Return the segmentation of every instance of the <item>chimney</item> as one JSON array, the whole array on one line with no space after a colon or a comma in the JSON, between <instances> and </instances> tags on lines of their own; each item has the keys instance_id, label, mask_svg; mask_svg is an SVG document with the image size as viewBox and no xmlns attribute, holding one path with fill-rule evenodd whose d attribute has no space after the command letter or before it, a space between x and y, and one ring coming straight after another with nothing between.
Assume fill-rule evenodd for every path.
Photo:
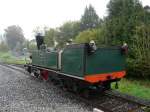
<instances>
[{"instance_id":1,"label":"chimney","mask_svg":"<svg viewBox=\"0 0 150 112\"><path fill-rule=\"evenodd\" d=\"M44 36L42 36L39 32L36 36L37 47L39 51L40 49L40 47L43 43L44 45Z\"/></svg>"}]
</instances>

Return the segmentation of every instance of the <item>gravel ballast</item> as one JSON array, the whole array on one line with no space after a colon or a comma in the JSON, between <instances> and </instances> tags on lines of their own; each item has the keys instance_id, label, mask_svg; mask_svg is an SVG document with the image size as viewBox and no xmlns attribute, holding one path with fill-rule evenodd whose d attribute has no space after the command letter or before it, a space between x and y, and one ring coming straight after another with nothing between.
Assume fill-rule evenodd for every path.
<instances>
[{"instance_id":1,"label":"gravel ballast","mask_svg":"<svg viewBox=\"0 0 150 112\"><path fill-rule=\"evenodd\" d=\"M0 65L0 112L88 112L92 111L92 108L84 103L84 102L79 101L74 94L70 94L69 92L66 92L57 87L50 83L42 81L26 74L20 72L6 67Z\"/></svg>"}]
</instances>

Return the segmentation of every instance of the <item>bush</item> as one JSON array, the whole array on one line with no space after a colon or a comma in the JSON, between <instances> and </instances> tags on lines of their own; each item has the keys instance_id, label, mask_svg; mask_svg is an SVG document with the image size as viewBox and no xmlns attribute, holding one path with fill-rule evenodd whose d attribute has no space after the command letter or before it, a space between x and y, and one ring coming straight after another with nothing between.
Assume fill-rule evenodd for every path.
<instances>
[{"instance_id":1,"label":"bush","mask_svg":"<svg viewBox=\"0 0 150 112\"><path fill-rule=\"evenodd\" d=\"M127 59L127 77L134 78L145 79L146 78L150 79L150 65L147 61L146 63L145 60L142 60L139 62L134 61L136 60L131 59Z\"/></svg>"},{"instance_id":2,"label":"bush","mask_svg":"<svg viewBox=\"0 0 150 112\"><path fill-rule=\"evenodd\" d=\"M138 77L149 78L150 80L150 26L144 25L143 24L141 25L137 27L136 26L135 35L133 37L133 42L131 46L132 50L131 48L131 53L129 54L131 54L128 60L127 59L128 65L128 74L129 74L128 76L134 77Z\"/></svg>"},{"instance_id":3,"label":"bush","mask_svg":"<svg viewBox=\"0 0 150 112\"><path fill-rule=\"evenodd\" d=\"M93 29L91 30L89 29L79 33L76 37L75 40L76 43L88 43L92 40L94 40L98 46L101 46L106 44L106 39L104 35L104 32L102 28L98 28L100 29Z\"/></svg>"}]
</instances>

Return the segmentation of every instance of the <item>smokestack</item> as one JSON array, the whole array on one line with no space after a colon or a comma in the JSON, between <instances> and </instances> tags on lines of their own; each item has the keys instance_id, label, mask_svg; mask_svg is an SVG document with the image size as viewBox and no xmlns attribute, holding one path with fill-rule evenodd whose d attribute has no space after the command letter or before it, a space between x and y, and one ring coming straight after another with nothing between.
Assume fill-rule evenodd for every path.
<instances>
[{"instance_id":1,"label":"smokestack","mask_svg":"<svg viewBox=\"0 0 150 112\"><path fill-rule=\"evenodd\" d=\"M44 44L44 36L42 36L39 32L36 36L37 47L39 51L41 45Z\"/></svg>"}]
</instances>

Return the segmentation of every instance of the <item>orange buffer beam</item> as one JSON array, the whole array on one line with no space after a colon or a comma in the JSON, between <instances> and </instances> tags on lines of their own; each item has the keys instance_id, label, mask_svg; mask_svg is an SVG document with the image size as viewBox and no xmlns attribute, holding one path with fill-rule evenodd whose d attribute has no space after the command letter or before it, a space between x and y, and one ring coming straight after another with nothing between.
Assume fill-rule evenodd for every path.
<instances>
[{"instance_id":1,"label":"orange buffer beam","mask_svg":"<svg viewBox=\"0 0 150 112\"><path fill-rule=\"evenodd\" d=\"M105 73L101 74L97 74L85 75L84 80L85 80L91 83L95 83L101 81L106 81L107 80L120 78L124 77L126 73L125 71L119 71L119 72Z\"/></svg>"}]
</instances>

